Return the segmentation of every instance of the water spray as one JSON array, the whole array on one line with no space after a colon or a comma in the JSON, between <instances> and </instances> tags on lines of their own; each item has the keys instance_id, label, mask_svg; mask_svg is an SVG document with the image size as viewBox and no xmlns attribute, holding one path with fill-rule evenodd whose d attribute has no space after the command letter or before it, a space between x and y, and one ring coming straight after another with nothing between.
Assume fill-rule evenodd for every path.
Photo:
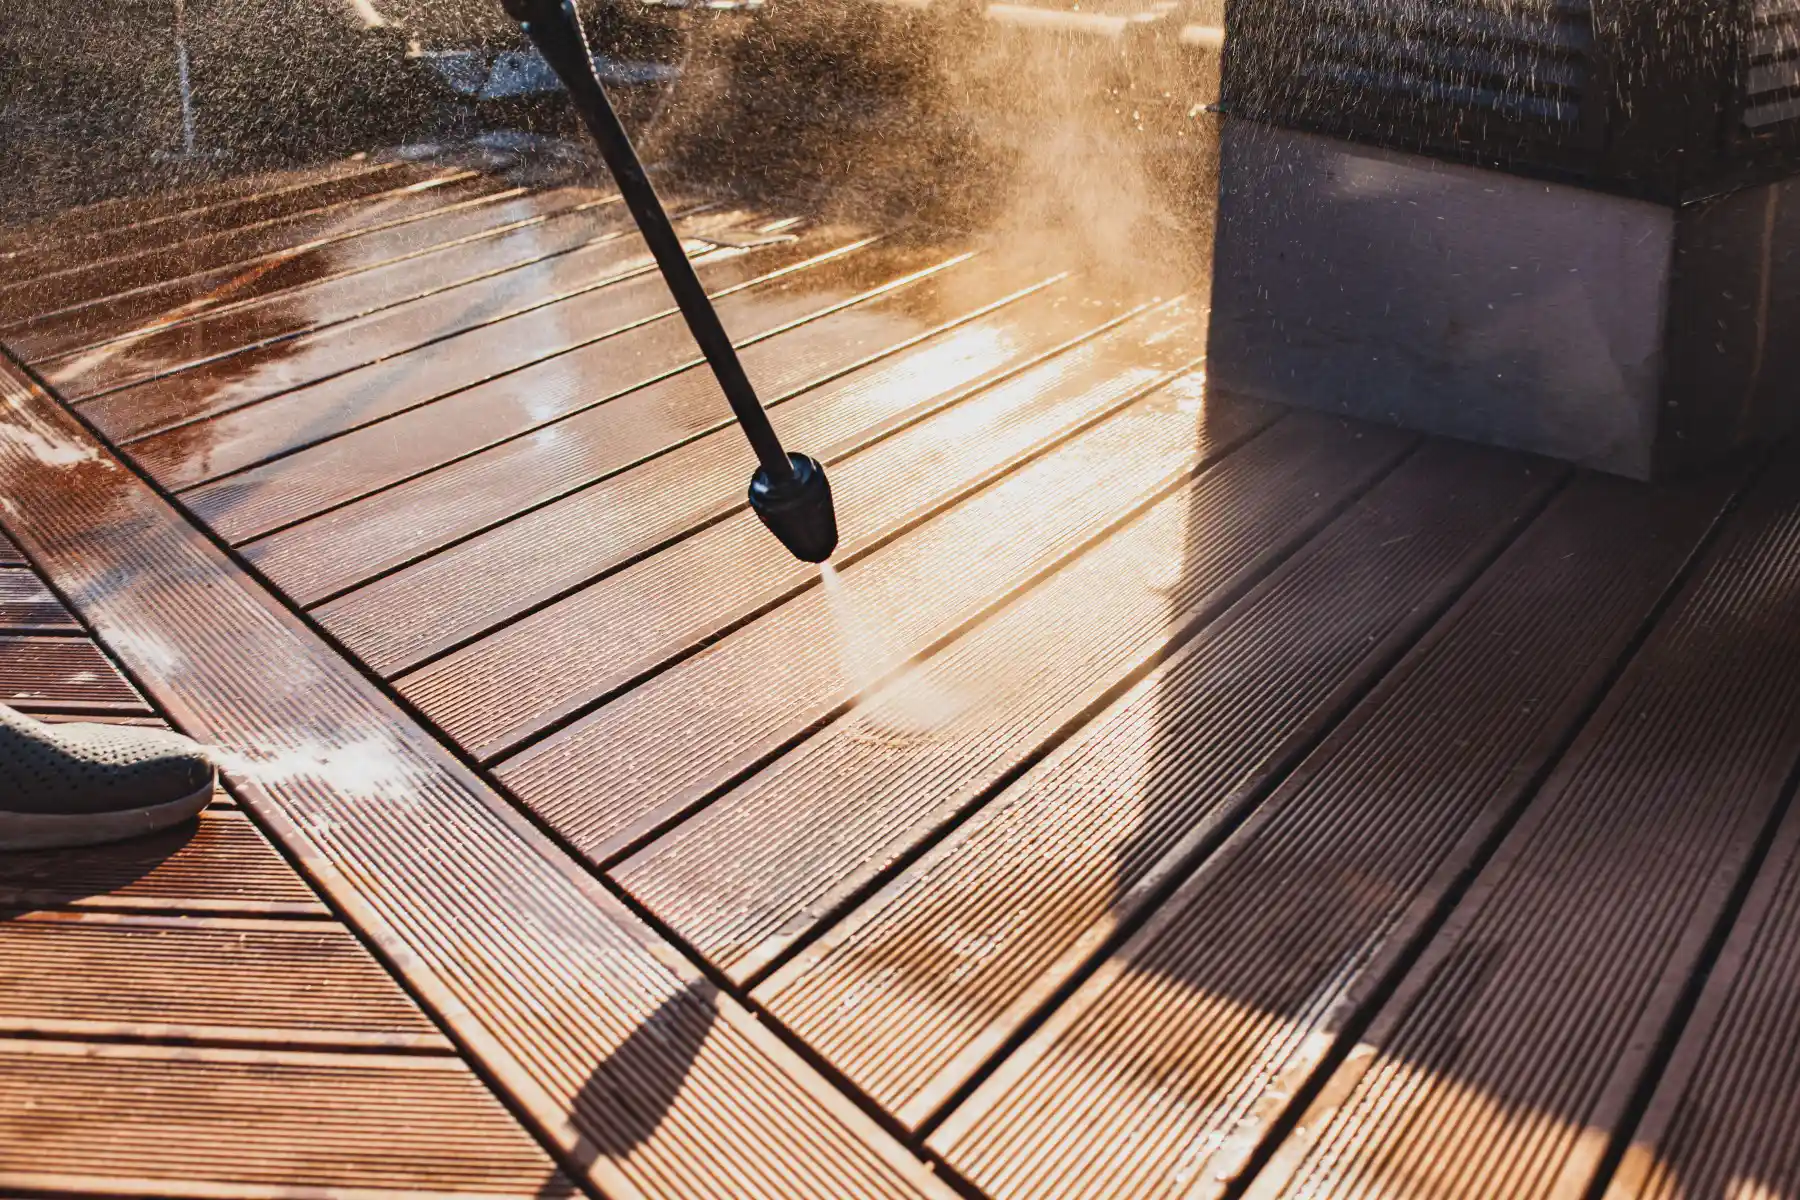
<instances>
[{"instance_id":1,"label":"water spray","mask_svg":"<svg viewBox=\"0 0 1800 1200\"><path fill-rule=\"evenodd\" d=\"M787 550L804 562L825 562L836 548L838 534L830 488L823 466L809 455L785 452L699 279L597 75L584 31L570 0L503 0L506 11L522 28L561 80L582 120L593 137L682 314L760 462L749 486L749 505Z\"/></svg>"}]
</instances>

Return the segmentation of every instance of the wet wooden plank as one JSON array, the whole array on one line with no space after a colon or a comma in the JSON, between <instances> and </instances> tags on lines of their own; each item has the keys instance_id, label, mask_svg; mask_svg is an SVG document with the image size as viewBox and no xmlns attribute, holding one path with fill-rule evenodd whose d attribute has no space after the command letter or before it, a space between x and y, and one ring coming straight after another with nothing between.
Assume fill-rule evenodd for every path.
<instances>
[{"instance_id":1,"label":"wet wooden plank","mask_svg":"<svg viewBox=\"0 0 1800 1200\"><path fill-rule=\"evenodd\" d=\"M312 1053L90 1044L43 1040L0 1040L0 1187L216 1199L224 1195L273 1199L296 1194L531 1197L574 1194L543 1152L460 1061L438 1056Z\"/></svg>"},{"instance_id":2,"label":"wet wooden plank","mask_svg":"<svg viewBox=\"0 0 1800 1200\"><path fill-rule=\"evenodd\" d=\"M443 228L498 219L507 199L522 194L501 180L473 174L458 174L425 181L347 208L322 214L309 227L298 224L266 232L267 252L214 265L211 260L245 248L248 239L216 247L210 256L197 253L169 276L131 285L132 272L120 272L115 290L16 323L4 335L17 351L35 363L82 350L98 351L109 341L167 327L326 277L378 266L417 241L420 233L407 226L428 220Z\"/></svg>"},{"instance_id":3,"label":"wet wooden plank","mask_svg":"<svg viewBox=\"0 0 1800 1200\"><path fill-rule=\"evenodd\" d=\"M1581 1195L1593 1186L1610 1138L1628 1113L1688 984L1791 791L1800 762L1800 640L1800 465L1789 455L1748 496L1705 561L1520 820L1255 1183L1255 1197L1382 1189L1422 1198Z\"/></svg>"},{"instance_id":4,"label":"wet wooden plank","mask_svg":"<svg viewBox=\"0 0 1800 1200\"><path fill-rule=\"evenodd\" d=\"M642 244L628 238L610 243L610 286L595 286L565 300L428 345L421 353L394 353L368 365L251 408L180 428L132 447L131 453L170 488L187 488L313 447L463 390L674 315L673 300ZM789 244L784 243L748 253L710 248L708 242L692 241L697 276L718 297L804 269L820 255L848 246L853 239L827 232Z\"/></svg>"},{"instance_id":5,"label":"wet wooden plank","mask_svg":"<svg viewBox=\"0 0 1800 1200\"><path fill-rule=\"evenodd\" d=\"M182 191L157 200L137 202L137 214L130 217L123 201L112 210L110 227L104 205L66 214L31 232L21 231L8 240L13 248L0 254L0 283L74 276L104 260L169 252L196 239L347 202L438 174L425 167L389 161L333 165L323 169L256 176L217 185L219 194L240 188L250 194L234 197L219 195L210 203L193 203L208 198L204 189L197 197Z\"/></svg>"},{"instance_id":6,"label":"wet wooden plank","mask_svg":"<svg viewBox=\"0 0 1800 1200\"><path fill-rule=\"evenodd\" d=\"M142 697L95 644L82 638L0 635L0 702L27 712L151 714Z\"/></svg>"},{"instance_id":7,"label":"wet wooden plank","mask_svg":"<svg viewBox=\"0 0 1800 1200\"><path fill-rule=\"evenodd\" d=\"M995 1193L1026 1195L1106 1181L1122 1196L1162 1195L1186 1186L1204 1195L1225 1188L1354 1022L1431 930L1447 890L1494 842L1595 703L1735 490L1736 477L1663 491L1591 476L1562 494L1346 720L1152 916L933 1136L933 1143ZM1183 729L1170 727L1149 776L1177 776ZM1123 895L1112 908L1114 922L1157 902Z\"/></svg>"},{"instance_id":8,"label":"wet wooden plank","mask_svg":"<svg viewBox=\"0 0 1800 1200\"><path fill-rule=\"evenodd\" d=\"M623 225L609 236L595 237L580 248L398 304L371 315L248 350L103 395L81 405L83 413L116 442L133 442L181 424L233 412L372 364L397 359L407 353L609 283L637 270L648 254ZM679 230L692 236L720 225L752 218L736 209L711 207L693 216L675 216ZM200 481L183 477L175 487Z\"/></svg>"},{"instance_id":9,"label":"wet wooden plank","mask_svg":"<svg viewBox=\"0 0 1800 1200\"><path fill-rule=\"evenodd\" d=\"M438 548L501 523L518 514L730 426L729 411L709 370L686 364L679 371L620 397L582 407L577 413L245 546L244 553L300 603L315 604ZM750 346L742 356L766 403L777 409L792 397L894 352L1010 293L1014 281L959 274L930 278L939 267L958 272L955 261L895 280L893 285L817 320L806 320L780 341ZM332 545L340 560L321 563L307 547Z\"/></svg>"},{"instance_id":10,"label":"wet wooden plank","mask_svg":"<svg viewBox=\"0 0 1800 1200\"><path fill-rule=\"evenodd\" d=\"M448 197L463 198L480 192L461 171L414 182L391 181L399 186L370 191L358 187L369 175L339 184L337 190L352 193L316 207L169 244L157 239L118 255L74 255L59 260L56 268L0 287L0 329L31 324L48 316L90 306L127 293L230 266L243 270L296 247L327 243L367 228L383 228L397 218L437 209Z\"/></svg>"},{"instance_id":11,"label":"wet wooden plank","mask_svg":"<svg viewBox=\"0 0 1800 1200\"><path fill-rule=\"evenodd\" d=\"M347 930L332 922L83 912L41 912L0 919L0 1035L96 1039L179 1040L212 1044L253 1042L286 1047L359 1048L448 1052L450 1045Z\"/></svg>"},{"instance_id":12,"label":"wet wooden plank","mask_svg":"<svg viewBox=\"0 0 1800 1200\"><path fill-rule=\"evenodd\" d=\"M0 237L0 258L16 262L22 255L62 251L79 246L81 239L133 230L145 233L160 222L166 230L158 236L178 237L186 222L197 218L207 223L237 219L233 215L214 211L231 207L245 200L285 189L304 189L339 176L391 169L391 160L376 160L360 153L349 158L299 169L289 168L238 174L176 186L147 194L131 194L64 209L39 220L7 229Z\"/></svg>"},{"instance_id":13,"label":"wet wooden plank","mask_svg":"<svg viewBox=\"0 0 1800 1200\"><path fill-rule=\"evenodd\" d=\"M1216 841L1308 750L1518 531L1563 473L1517 456L1429 444L1194 638L758 990L765 1003L907 1125L918 1128L957 1092L1082 957L1154 882ZM958 938L934 941L921 930L955 911ZM855 1030L887 1030L892 1055L863 1042ZM918 965L870 981L867 962ZM952 968L956 946L984 946L981 956Z\"/></svg>"},{"instance_id":14,"label":"wet wooden plank","mask_svg":"<svg viewBox=\"0 0 1800 1200\"><path fill-rule=\"evenodd\" d=\"M309 330L342 321L576 247L616 229L627 219L615 202L582 189L561 189L479 207L452 220L474 224L446 243L437 241L431 225L403 227L393 233L427 237L378 270L355 269L345 274L322 274L269 294L213 307L191 319L181 319L40 362L42 373L68 399L79 400Z\"/></svg>"},{"instance_id":15,"label":"wet wooden plank","mask_svg":"<svg viewBox=\"0 0 1800 1200\"><path fill-rule=\"evenodd\" d=\"M1142 395L1104 420L843 570L834 596L813 585L775 609L653 676L496 768L508 787L585 854L603 861L683 815L906 663L1106 534L1202 464L1230 450L1274 415L1256 406L1226 408L1202 425L1179 393L1155 390L1159 372L1151 365L1135 390L1127 372L1112 385ZM840 650L833 606L875 624L865 645ZM590 644L596 677L604 660L632 655L636 645ZM692 643L717 633L704 625L692 630ZM1179 356L1180 339L1169 339L1166 350Z\"/></svg>"},{"instance_id":16,"label":"wet wooden plank","mask_svg":"<svg viewBox=\"0 0 1800 1200\"><path fill-rule=\"evenodd\" d=\"M37 633L80 633L81 626L41 580L27 568L0 566L0 634Z\"/></svg>"},{"instance_id":17,"label":"wet wooden plank","mask_svg":"<svg viewBox=\"0 0 1800 1200\"><path fill-rule=\"evenodd\" d=\"M746 619L818 583L818 568L796 562L765 532L755 515L745 510L405 678L400 689L449 734L484 760L502 754L626 685L631 680L727 632ZM1179 305L1149 311L1096 339L840 463L832 480L840 516L839 570L916 525L973 496L1086 428L1126 408L1162 373L1179 369L1195 345L1180 336L1192 323ZM616 618L621 610L634 614L627 627ZM964 564L949 558L943 568L956 571Z\"/></svg>"},{"instance_id":18,"label":"wet wooden plank","mask_svg":"<svg viewBox=\"0 0 1800 1200\"><path fill-rule=\"evenodd\" d=\"M629 414L633 444L651 442L643 453L666 445L699 424L698 433L720 420L717 404L702 405L711 395L697 396L670 412L641 411L649 385L686 370L704 374L691 335L679 317L664 317L594 344L407 411L394 418L184 494L184 503L228 540L238 544L501 444L590 409ZM721 318L741 346L796 323L817 321L919 284L929 273L955 266L955 254L934 251L893 254L863 250L819 259L807 268L727 298L719 306ZM334 542L343 547L353 544L334 524Z\"/></svg>"},{"instance_id":19,"label":"wet wooden plank","mask_svg":"<svg viewBox=\"0 0 1800 1200\"><path fill-rule=\"evenodd\" d=\"M911 667L778 760L613 869L613 878L718 968L740 983L761 975L891 868L1053 747L1060 737L1198 629L1318 530L1414 446L1414 438L1297 415L1277 424L942 650ZM1056 652L1042 650L1054 630Z\"/></svg>"},{"instance_id":20,"label":"wet wooden plank","mask_svg":"<svg viewBox=\"0 0 1800 1200\"><path fill-rule=\"evenodd\" d=\"M209 809L197 820L158 834L108 846L0 855L0 907L17 909L70 908L127 911L199 912L316 917L329 916L329 911L241 811Z\"/></svg>"},{"instance_id":21,"label":"wet wooden plank","mask_svg":"<svg viewBox=\"0 0 1800 1200\"><path fill-rule=\"evenodd\" d=\"M1800 1110L1793 1101L1800 1075L1800 1009L1793 1002L1800 989L1800 807L1789 802L1789 811L1687 1023L1606 1193L1607 1200L1676 1200L1689 1196L1780 1196L1800 1190Z\"/></svg>"},{"instance_id":22,"label":"wet wooden plank","mask_svg":"<svg viewBox=\"0 0 1800 1200\"><path fill-rule=\"evenodd\" d=\"M666 544L745 509L743 446L740 431L730 427L529 511L316 609L314 616L374 669L393 676L599 578ZM1122 303L1086 300L1077 281L1057 277L1040 290L1003 297L994 308L927 336L915 346L809 389L781 405L782 437L832 464L938 412L1045 363L1135 311ZM494 561L508 564L503 574L487 569Z\"/></svg>"}]
</instances>

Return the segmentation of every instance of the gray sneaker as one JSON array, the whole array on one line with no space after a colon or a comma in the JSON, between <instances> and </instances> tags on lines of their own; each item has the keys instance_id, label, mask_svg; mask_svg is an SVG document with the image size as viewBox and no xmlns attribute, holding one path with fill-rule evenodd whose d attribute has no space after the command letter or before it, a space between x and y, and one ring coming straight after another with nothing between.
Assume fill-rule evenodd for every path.
<instances>
[{"instance_id":1,"label":"gray sneaker","mask_svg":"<svg viewBox=\"0 0 1800 1200\"><path fill-rule=\"evenodd\" d=\"M160 729L90 724L45 724L0 705L0 851L73 847L115 841L153 832L188 819L206 806L214 792L216 771L205 750L187 738Z\"/></svg>"}]
</instances>

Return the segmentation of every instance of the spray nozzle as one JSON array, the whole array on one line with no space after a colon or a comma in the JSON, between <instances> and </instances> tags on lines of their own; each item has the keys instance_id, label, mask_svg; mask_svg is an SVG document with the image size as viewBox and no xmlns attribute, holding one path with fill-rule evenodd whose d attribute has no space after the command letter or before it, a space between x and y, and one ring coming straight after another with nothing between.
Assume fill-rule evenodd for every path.
<instances>
[{"instance_id":1,"label":"spray nozzle","mask_svg":"<svg viewBox=\"0 0 1800 1200\"><path fill-rule=\"evenodd\" d=\"M818 563L826 561L837 547L838 533L830 486L822 465L807 455L792 452L788 457L792 470L785 479L772 479L767 468L759 468L753 475L749 490L749 503L763 523L792 554L804 561Z\"/></svg>"},{"instance_id":2,"label":"spray nozzle","mask_svg":"<svg viewBox=\"0 0 1800 1200\"><path fill-rule=\"evenodd\" d=\"M821 464L805 455L785 453L705 290L595 72L580 22L570 0L501 0L508 14L518 21L564 84L593 137L681 312L762 466L753 477L748 499L762 521L790 552L806 562L824 562L837 546L837 528L829 486Z\"/></svg>"}]
</instances>

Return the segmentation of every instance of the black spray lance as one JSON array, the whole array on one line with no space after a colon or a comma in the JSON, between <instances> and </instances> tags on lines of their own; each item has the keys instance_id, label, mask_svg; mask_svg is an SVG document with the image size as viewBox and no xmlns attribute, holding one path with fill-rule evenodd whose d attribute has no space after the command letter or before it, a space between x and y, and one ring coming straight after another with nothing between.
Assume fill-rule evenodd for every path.
<instances>
[{"instance_id":1,"label":"black spray lance","mask_svg":"<svg viewBox=\"0 0 1800 1200\"><path fill-rule=\"evenodd\" d=\"M598 78L581 24L569 0L503 0L507 12L523 29L559 77L592 136L694 336L761 464L752 476L748 501L761 520L791 553L803 561L824 562L836 548L838 534L830 489L823 467L811 457L783 450L725 331Z\"/></svg>"}]
</instances>

